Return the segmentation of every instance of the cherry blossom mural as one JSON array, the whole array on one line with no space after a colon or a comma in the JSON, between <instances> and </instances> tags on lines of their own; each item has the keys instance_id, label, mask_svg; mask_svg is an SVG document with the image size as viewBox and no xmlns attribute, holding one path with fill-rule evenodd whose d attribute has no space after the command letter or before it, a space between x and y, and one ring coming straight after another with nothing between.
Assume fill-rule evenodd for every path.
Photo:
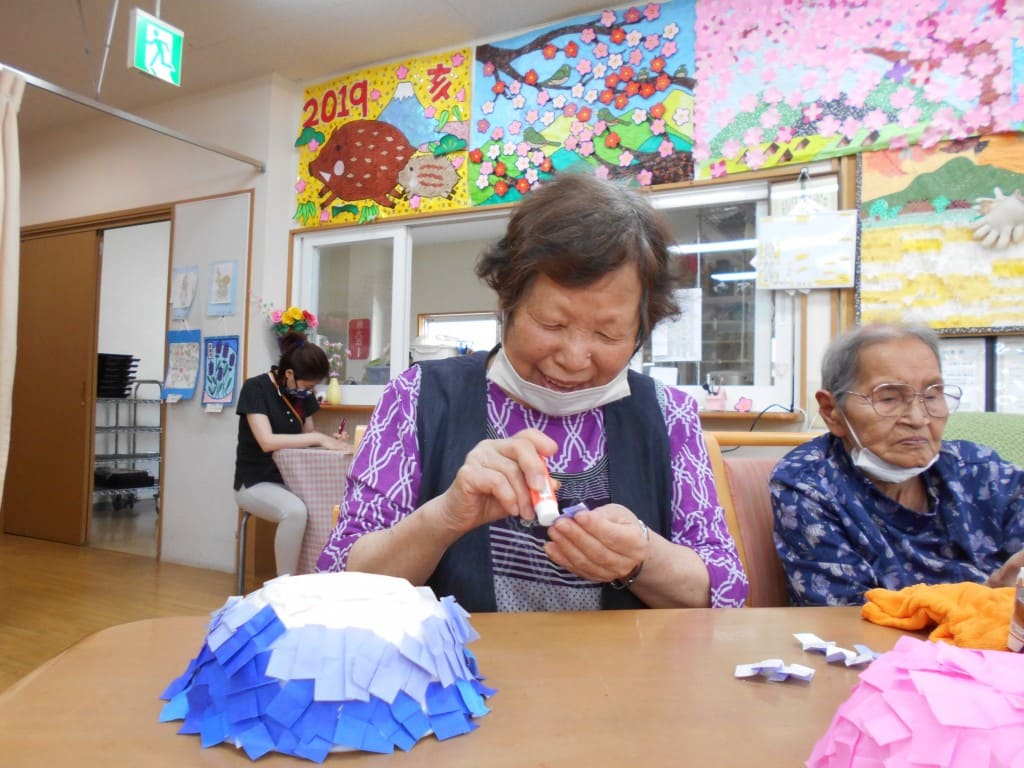
<instances>
[{"instance_id":1,"label":"cherry blossom mural","mask_svg":"<svg viewBox=\"0 0 1024 768\"><path fill-rule=\"evenodd\" d=\"M942 141L1010 130L1024 121L1024 107L1016 96L1013 29L1019 29L1019 4L996 0L781 0L769 4L754 0L699 0L696 8L696 177L709 178L786 163L799 163L886 147L933 146Z\"/></svg>"},{"instance_id":2,"label":"cherry blossom mural","mask_svg":"<svg viewBox=\"0 0 1024 768\"><path fill-rule=\"evenodd\" d=\"M694 62L693 55L694 5L693 1L636 6L584 16L513 38L478 46L475 54L473 100L467 180L473 205L513 202L554 173L570 168L584 168L604 178L625 178L642 186L692 180Z\"/></svg>"}]
</instances>

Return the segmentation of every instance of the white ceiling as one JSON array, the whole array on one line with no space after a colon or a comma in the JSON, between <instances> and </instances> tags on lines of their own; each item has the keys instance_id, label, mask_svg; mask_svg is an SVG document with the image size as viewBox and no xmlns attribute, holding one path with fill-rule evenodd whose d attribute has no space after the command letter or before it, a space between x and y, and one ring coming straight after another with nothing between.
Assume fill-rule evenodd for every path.
<instances>
[{"instance_id":1,"label":"white ceiling","mask_svg":"<svg viewBox=\"0 0 1024 768\"><path fill-rule=\"evenodd\" d=\"M303 85L315 84L329 76L376 63L491 40L616 4L583 0L167 0L136 3L113 0L0 0L0 62L77 94L130 113L148 105L273 73ZM176 88L127 68L126 40L130 10L135 6L160 18L185 32L181 88ZM33 86L26 88L18 125L23 135L82 118L87 108ZM103 60L111 14L115 9L113 31L104 68ZM104 74L97 96L101 66Z\"/></svg>"}]
</instances>

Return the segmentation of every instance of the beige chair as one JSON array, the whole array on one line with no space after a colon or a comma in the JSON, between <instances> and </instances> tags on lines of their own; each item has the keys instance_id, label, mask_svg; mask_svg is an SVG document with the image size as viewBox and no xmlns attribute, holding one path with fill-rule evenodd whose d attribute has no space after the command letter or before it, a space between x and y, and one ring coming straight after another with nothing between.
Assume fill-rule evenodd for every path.
<instances>
[{"instance_id":1,"label":"beige chair","mask_svg":"<svg viewBox=\"0 0 1024 768\"><path fill-rule=\"evenodd\" d=\"M753 607L787 606L788 602L785 575L774 545L773 520L768 483L771 472L783 452L816 436L812 433L798 432L752 433L744 432L704 432L720 503L724 510L729 531L736 542L739 554L750 583L747 605ZM738 446L776 447L781 450L771 455L734 456L722 451L722 446Z\"/></svg>"}]
</instances>

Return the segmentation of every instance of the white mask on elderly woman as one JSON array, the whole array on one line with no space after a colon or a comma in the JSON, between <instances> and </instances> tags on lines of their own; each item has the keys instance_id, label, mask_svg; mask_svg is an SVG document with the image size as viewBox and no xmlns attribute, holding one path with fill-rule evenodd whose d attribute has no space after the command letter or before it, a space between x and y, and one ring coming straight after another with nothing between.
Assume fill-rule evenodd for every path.
<instances>
[{"instance_id":1,"label":"white mask on elderly woman","mask_svg":"<svg viewBox=\"0 0 1024 768\"><path fill-rule=\"evenodd\" d=\"M884 483L899 484L918 476L933 465L939 457L937 452L926 465L915 467L903 467L887 461L863 446L856 433L850 424L843 411L839 409L845 423L857 446L850 454L854 465L872 478Z\"/></svg>"},{"instance_id":2,"label":"white mask on elderly woman","mask_svg":"<svg viewBox=\"0 0 1024 768\"><path fill-rule=\"evenodd\" d=\"M630 390L627 378L628 366L624 367L611 381L601 386L565 392L556 391L527 381L516 372L507 357L503 348L499 348L490 365L486 376L508 394L535 409L549 415L562 417L572 415L597 408L630 395Z\"/></svg>"}]
</instances>

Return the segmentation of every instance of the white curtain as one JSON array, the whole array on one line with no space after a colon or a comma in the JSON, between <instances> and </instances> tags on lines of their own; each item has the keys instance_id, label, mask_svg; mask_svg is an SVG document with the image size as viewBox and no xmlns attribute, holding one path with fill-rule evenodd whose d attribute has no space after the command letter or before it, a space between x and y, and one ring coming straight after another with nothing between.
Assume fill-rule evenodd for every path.
<instances>
[{"instance_id":1,"label":"white curtain","mask_svg":"<svg viewBox=\"0 0 1024 768\"><path fill-rule=\"evenodd\" d=\"M20 233L20 172L17 117L25 87L25 80L19 75L0 66L0 500L3 496L4 482L8 462L17 337Z\"/></svg>"}]
</instances>

